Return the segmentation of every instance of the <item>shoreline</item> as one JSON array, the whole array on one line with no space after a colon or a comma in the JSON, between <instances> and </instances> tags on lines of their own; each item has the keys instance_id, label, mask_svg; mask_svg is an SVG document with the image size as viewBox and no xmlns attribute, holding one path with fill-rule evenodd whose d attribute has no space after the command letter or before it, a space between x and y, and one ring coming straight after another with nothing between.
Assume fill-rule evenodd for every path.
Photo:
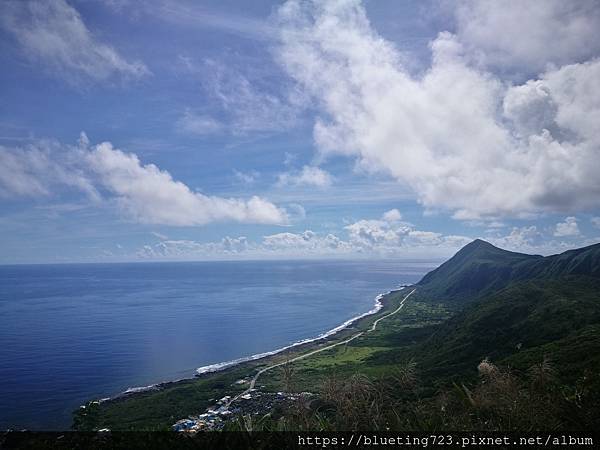
<instances>
[{"instance_id":1,"label":"shoreline","mask_svg":"<svg viewBox=\"0 0 600 450\"><path fill-rule=\"evenodd\" d=\"M413 285L399 285L398 287L387 292L379 294L375 297L374 306L368 311L352 318L332 329L312 338L307 338L289 345L274 350L239 358L232 360L199 367L195 371L193 376L179 379L160 382L146 386L130 387L123 391L113 396L93 401L100 403L116 401L125 399L135 395L154 391L158 391L178 383L190 382L196 379L202 378L234 368L247 363L257 362L267 358L275 356L290 349L300 349L305 346L323 341L333 337L355 325L362 320L370 317L382 311L386 306L384 301L387 296L412 286Z\"/></svg>"}]
</instances>

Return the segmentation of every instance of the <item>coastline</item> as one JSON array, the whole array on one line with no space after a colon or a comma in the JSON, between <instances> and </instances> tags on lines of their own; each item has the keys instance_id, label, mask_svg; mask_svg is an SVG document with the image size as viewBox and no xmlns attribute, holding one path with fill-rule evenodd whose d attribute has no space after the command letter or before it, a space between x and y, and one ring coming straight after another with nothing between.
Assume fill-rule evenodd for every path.
<instances>
[{"instance_id":1,"label":"coastline","mask_svg":"<svg viewBox=\"0 0 600 450\"><path fill-rule=\"evenodd\" d=\"M196 376L202 375L206 373L214 373L246 362L259 360L267 357L276 355L287 350L324 339L328 338L345 329L361 319L375 314L381 310L384 306L381 300L386 296L396 291L392 290L385 293L376 295L373 308L366 312L350 319L338 326L315 337L301 340L275 350L265 352L220 363L200 367L196 369ZM401 290L404 286L399 288Z\"/></svg>"},{"instance_id":2,"label":"coastline","mask_svg":"<svg viewBox=\"0 0 600 450\"><path fill-rule=\"evenodd\" d=\"M87 402L87 404L96 402L101 403L124 400L133 396L150 392L154 392L162 390L167 387L171 387L178 384L191 382L197 379L204 378L217 373L221 373L245 364L262 362L270 357L274 357L288 350L292 349L300 351L305 350L309 350L312 344L322 345L330 339L338 337L343 332L354 326L358 326L362 320L370 318L385 309L387 305L385 301L387 297L411 286L412 285L400 285L396 288L385 293L378 294L375 298L373 307L368 311L352 318L333 328L312 338L307 338L289 345L274 350L239 358L232 360L196 368L193 376L179 379L160 382L146 386L130 387L123 391L113 396Z\"/></svg>"}]
</instances>

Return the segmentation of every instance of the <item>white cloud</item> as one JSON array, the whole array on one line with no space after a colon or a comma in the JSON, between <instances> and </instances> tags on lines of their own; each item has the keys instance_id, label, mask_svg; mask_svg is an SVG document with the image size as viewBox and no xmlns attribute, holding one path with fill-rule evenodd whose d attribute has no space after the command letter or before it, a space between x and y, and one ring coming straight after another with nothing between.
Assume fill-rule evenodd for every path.
<instances>
[{"instance_id":1,"label":"white cloud","mask_svg":"<svg viewBox=\"0 0 600 450\"><path fill-rule=\"evenodd\" d=\"M135 154L126 153L114 148L111 143L105 142L94 147L87 156L90 167L100 176L102 184L114 194L122 208L139 222L180 226L204 225L211 222L226 221L254 223L283 224L287 222L286 212L264 199L254 196L247 200L209 196L193 191L184 183L174 180L168 172L161 170L153 164L143 165Z\"/></svg>"},{"instance_id":2,"label":"white cloud","mask_svg":"<svg viewBox=\"0 0 600 450\"><path fill-rule=\"evenodd\" d=\"M298 221L302 220L306 218L306 212L305 208L301 205L296 203L292 203L288 205L287 204L287 209L289 217L290 217L290 221Z\"/></svg>"},{"instance_id":3,"label":"white cloud","mask_svg":"<svg viewBox=\"0 0 600 450\"><path fill-rule=\"evenodd\" d=\"M600 228L600 217L592 217L590 220L595 227Z\"/></svg>"},{"instance_id":4,"label":"white cloud","mask_svg":"<svg viewBox=\"0 0 600 450\"><path fill-rule=\"evenodd\" d=\"M202 78L203 84L207 92L217 103L227 121L227 129L233 134L243 134L255 132L276 132L288 129L297 122L298 106L293 92L285 97L273 91L272 85L263 80L257 79L250 79L244 74L238 72L218 61L212 60L206 60L203 65Z\"/></svg>"},{"instance_id":5,"label":"white cloud","mask_svg":"<svg viewBox=\"0 0 600 450\"><path fill-rule=\"evenodd\" d=\"M35 63L41 63L52 71L71 82L77 82L83 78L98 81L104 81L117 76L125 78L139 78L150 72L142 62L129 62L110 46L97 40L86 26L79 13L64 0L44 1L23 0L3 2L3 11L0 17L0 26L14 37L20 46L26 58Z\"/></svg>"},{"instance_id":6,"label":"white cloud","mask_svg":"<svg viewBox=\"0 0 600 450\"><path fill-rule=\"evenodd\" d=\"M262 247L272 252L302 255L315 254L340 253L346 253L350 251L351 247L348 243L341 240L336 236L332 234L321 236L311 230L307 230L302 233L297 234L293 233L281 233L265 236L262 243Z\"/></svg>"},{"instance_id":7,"label":"white cloud","mask_svg":"<svg viewBox=\"0 0 600 450\"><path fill-rule=\"evenodd\" d=\"M425 255L432 250L429 248L435 248L441 253L449 254L455 250L473 239L462 236L446 236L441 233L417 229L410 223L401 221L401 214L396 208L384 213L381 220L360 220L344 227L348 234L348 240L352 247L365 251L389 254L423 250Z\"/></svg>"},{"instance_id":8,"label":"white cloud","mask_svg":"<svg viewBox=\"0 0 600 450\"><path fill-rule=\"evenodd\" d=\"M220 241L203 243L187 240L172 240L164 241L154 245L146 245L138 250L137 257L145 259L162 259L253 258L257 257L266 258L321 256L333 255L338 256L350 253L352 249L348 243L331 234L322 236L309 230L302 233L281 233L264 236L260 243L250 242L246 237L242 236L235 238L227 236Z\"/></svg>"},{"instance_id":9,"label":"white cloud","mask_svg":"<svg viewBox=\"0 0 600 450\"><path fill-rule=\"evenodd\" d=\"M136 18L143 14L149 16L152 21L158 20L167 22L178 28L189 27L195 31L200 27L208 29L211 33L215 31L232 34L244 39L265 40L270 39L276 32L263 17L258 17L246 14L238 14L231 8L225 12L216 8L211 8L208 3L161 0L103 0L109 7L118 12L124 11Z\"/></svg>"},{"instance_id":10,"label":"white cloud","mask_svg":"<svg viewBox=\"0 0 600 450\"><path fill-rule=\"evenodd\" d=\"M400 245L404 236L411 230L407 227L392 228L388 222L377 220L360 220L345 227L349 235L350 241L355 245L363 247L370 247L383 246L387 247Z\"/></svg>"},{"instance_id":11,"label":"white cloud","mask_svg":"<svg viewBox=\"0 0 600 450\"><path fill-rule=\"evenodd\" d=\"M163 241L154 245L146 245L138 250L137 256L141 258L172 259L212 259L233 258L237 259L260 258L283 258L362 257L377 256L412 257L417 256L421 258L432 257L449 256L472 239L461 236L444 236L437 233L413 230L406 234L406 240L402 242L380 240L376 242L357 241L351 232L348 239L344 239L332 233L323 234L308 230L297 233L285 232L264 236L260 242L252 242L243 237L236 238L226 237L220 241L203 243L186 240L173 240Z\"/></svg>"},{"instance_id":12,"label":"white cloud","mask_svg":"<svg viewBox=\"0 0 600 450\"><path fill-rule=\"evenodd\" d=\"M544 240L541 232L539 232L536 226L532 225L533 226L519 227L513 227L509 234L501 237L491 238L492 243L504 249L520 251L522 252L536 248L543 244Z\"/></svg>"},{"instance_id":13,"label":"white cloud","mask_svg":"<svg viewBox=\"0 0 600 450\"><path fill-rule=\"evenodd\" d=\"M39 141L23 147L10 147L0 146L0 196L9 198L22 196L35 198L40 196L45 197L50 196L54 190L63 187L73 187L86 193L92 199L98 199L99 195L82 168L77 166L78 160L77 155L65 150L58 143L51 141Z\"/></svg>"},{"instance_id":14,"label":"white cloud","mask_svg":"<svg viewBox=\"0 0 600 450\"><path fill-rule=\"evenodd\" d=\"M189 110L187 110L177 122L177 128L181 131L185 133L199 135L213 134L222 130L223 126L220 122L209 116L196 114Z\"/></svg>"},{"instance_id":15,"label":"white cloud","mask_svg":"<svg viewBox=\"0 0 600 450\"><path fill-rule=\"evenodd\" d=\"M385 212L382 216L382 220L389 222L396 222L401 220L402 216L399 210L395 208Z\"/></svg>"},{"instance_id":16,"label":"white cloud","mask_svg":"<svg viewBox=\"0 0 600 450\"><path fill-rule=\"evenodd\" d=\"M251 184L255 182L260 175L258 171L242 172L235 169L234 168L233 173L236 179L243 183L247 184Z\"/></svg>"},{"instance_id":17,"label":"white cloud","mask_svg":"<svg viewBox=\"0 0 600 450\"><path fill-rule=\"evenodd\" d=\"M498 1L492 0L460 0L456 5L457 32L460 39L467 44L468 48L480 62L500 68L534 72L545 70L548 64L562 65L583 61L597 54L600 49L600 8L596 0L565 1L561 0L532 0L524 2L519 0Z\"/></svg>"},{"instance_id":18,"label":"white cloud","mask_svg":"<svg viewBox=\"0 0 600 450\"><path fill-rule=\"evenodd\" d=\"M278 59L291 78L314 100L320 112L314 128L314 139L323 154L338 153L356 157L362 168L388 173L413 189L421 203L428 209L450 210L457 219L469 220L507 216L526 217L545 212L586 210L600 207L600 182L590 161L597 161L600 138L597 125L600 108L600 93L592 86L600 70L600 60L593 60L549 69L538 78L516 86L475 64L467 38L443 32L431 43L432 66L417 78L403 67L400 51L373 30L359 1L309 2L289 0L277 11L281 27L281 43L277 51ZM502 14L511 14L514 21L522 20L522 14L534 14L532 8L505 8ZM587 35L576 25L559 28L575 40ZM559 26L550 20L548 27ZM561 58L558 63L573 62ZM501 13L496 7L491 13ZM516 46L519 40L511 36Z\"/></svg>"},{"instance_id":19,"label":"white cloud","mask_svg":"<svg viewBox=\"0 0 600 450\"><path fill-rule=\"evenodd\" d=\"M11 152L4 147L0 147L0 194L6 198L12 195L21 196L35 196L48 194L48 188L44 182L38 178L39 173L49 167L51 163L48 159L46 154L36 149L33 149L28 151L20 149Z\"/></svg>"},{"instance_id":20,"label":"white cloud","mask_svg":"<svg viewBox=\"0 0 600 450\"><path fill-rule=\"evenodd\" d=\"M333 177L326 171L318 167L305 165L299 172L287 172L283 173L278 176L278 184L283 185L300 185L313 186L322 188L330 186L333 181Z\"/></svg>"},{"instance_id":21,"label":"white cloud","mask_svg":"<svg viewBox=\"0 0 600 450\"><path fill-rule=\"evenodd\" d=\"M581 247L597 243L597 239L585 239L579 232L575 218L569 216L564 222L557 224L557 227L553 229L541 230L534 225L519 227L513 227L509 234L492 236L485 238L492 243L501 248L513 251L531 254L540 254L545 255L556 254L577 247Z\"/></svg>"},{"instance_id":22,"label":"white cloud","mask_svg":"<svg viewBox=\"0 0 600 450\"><path fill-rule=\"evenodd\" d=\"M253 242L242 236L237 238L225 237L220 241L203 243L186 240L170 240L140 249L139 255L146 258L189 259L206 259L233 258L238 259L261 258L311 258L344 257L447 258L474 239L473 237L445 234L427 230L420 230L410 223L402 222L391 216L390 220L361 219L344 227L345 234L321 233L310 230L299 232L284 232L263 236L262 240ZM541 231L535 225L514 228L507 234L498 234L484 238L498 247L513 251L534 254L552 254L561 252L573 247L573 241L557 240L551 235L552 230ZM567 217L562 225L567 227L566 233L557 237L575 237L572 223L576 222L573 217ZM585 246L596 242L590 240L581 239L578 245Z\"/></svg>"},{"instance_id":23,"label":"white cloud","mask_svg":"<svg viewBox=\"0 0 600 450\"><path fill-rule=\"evenodd\" d=\"M96 200L100 199L99 192L108 193L108 198L117 202L123 212L138 222L178 226L191 226L224 221L265 224L287 224L289 218L285 210L258 196L253 196L248 199L228 198L206 195L193 191L184 183L174 180L169 173L152 164L142 164L137 155L114 148L109 141L90 147L87 137L83 132L78 146L63 146L55 142L40 141L25 148L14 148L0 147L0 195L9 197L20 196L38 197L51 195L65 187L74 187Z\"/></svg>"},{"instance_id":24,"label":"white cloud","mask_svg":"<svg viewBox=\"0 0 600 450\"><path fill-rule=\"evenodd\" d=\"M212 245L207 245L188 240L164 240L154 245L143 245L136 253L136 257L143 259L187 259L210 254L212 249Z\"/></svg>"},{"instance_id":25,"label":"white cloud","mask_svg":"<svg viewBox=\"0 0 600 450\"><path fill-rule=\"evenodd\" d=\"M556 227L554 232L554 236L559 237L571 237L580 235L580 230L579 230L576 218L571 216L572 217L566 217L564 222L560 222L556 224Z\"/></svg>"}]
</instances>

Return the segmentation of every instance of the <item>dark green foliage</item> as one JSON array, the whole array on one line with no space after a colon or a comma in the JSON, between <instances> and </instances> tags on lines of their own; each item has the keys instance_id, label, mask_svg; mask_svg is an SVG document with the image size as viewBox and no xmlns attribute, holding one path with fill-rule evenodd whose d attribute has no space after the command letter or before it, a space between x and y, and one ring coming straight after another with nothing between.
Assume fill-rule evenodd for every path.
<instances>
[{"instance_id":1,"label":"dark green foliage","mask_svg":"<svg viewBox=\"0 0 600 450\"><path fill-rule=\"evenodd\" d=\"M463 302L484 292L502 288L513 280L520 267L529 263L543 259L543 257L510 252L497 248L486 242L478 239L464 247L449 260L436 269L426 275L418 284L422 289L437 300L459 300Z\"/></svg>"},{"instance_id":2,"label":"dark green foliage","mask_svg":"<svg viewBox=\"0 0 600 450\"><path fill-rule=\"evenodd\" d=\"M427 274L419 283L423 293L428 295L434 301L442 300L462 304L495 292L516 282L534 279L547 279L552 280L571 275L583 275L600 279L600 244L582 248L547 257L517 253L500 249L484 241L478 239L467 245L449 260L433 271Z\"/></svg>"},{"instance_id":3,"label":"dark green foliage","mask_svg":"<svg viewBox=\"0 0 600 450\"><path fill-rule=\"evenodd\" d=\"M581 276L571 276L558 281L538 280L516 283L487 298L477 301L444 323L436 327L426 341L414 347L413 352L418 358L427 375L435 378L450 373L462 376L484 358L488 357L496 361L500 361L510 356L515 364L519 361L518 354L526 352L539 359L547 349L543 347L561 340L562 350L559 355L579 354L582 343L574 336L596 329L595 325L600 324L600 280ZM599 368L600 352L585 356L584 361L591 367Z\"/></svg>"}]
</instances>

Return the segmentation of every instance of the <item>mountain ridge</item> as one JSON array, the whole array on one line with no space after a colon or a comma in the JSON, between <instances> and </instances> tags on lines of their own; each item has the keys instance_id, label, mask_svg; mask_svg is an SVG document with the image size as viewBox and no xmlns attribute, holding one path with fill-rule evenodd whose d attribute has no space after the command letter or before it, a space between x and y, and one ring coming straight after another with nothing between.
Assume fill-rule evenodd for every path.
<instances>
[{"instance_id":1,"label":"mountain ridge","mask_svg":"<svg viewBox=\"0 0 600 450\"><path fill-rule=\"evenodd\" d=\"M439 298L455 304L468 303L488 293L497 291L515 282L536 279L557 279L569 275L581 275L600 277L600 243L548 256L535 255L513 252L499 248L484 240L476 239L459 250L454 256L437 268L425 275L417 284L428 297Z\"/></svg>"}]
</instances>

